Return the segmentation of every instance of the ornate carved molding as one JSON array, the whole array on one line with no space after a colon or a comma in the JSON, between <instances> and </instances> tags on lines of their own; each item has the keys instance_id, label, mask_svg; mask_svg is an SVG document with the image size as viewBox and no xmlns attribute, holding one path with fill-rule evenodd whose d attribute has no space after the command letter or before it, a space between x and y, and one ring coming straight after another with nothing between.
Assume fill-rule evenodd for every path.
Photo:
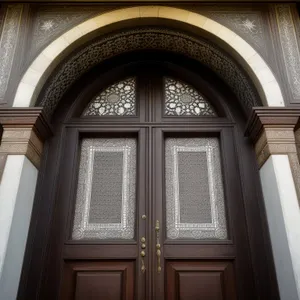
<instances>
[{"instance_id":1,"label":"ornate carved molding","mask_svg":"<svg viewBox=\"0 0 300 300\"><path fill-rule=\"evenodd\" d=\"M295 26L293 20L290 4L276 4L275 8L279 37L282 50L285 67L288 81L293 98L299 100L300 98L300 55L297 40L297 35L295 30Z\"/></svg>"},{"instance_id":2,"label":"ornate carved molding","mask_svg":"<svg viewBox=\"0 0 300 300\"><path fill-rule=\"evenodd\" d=\"M261 11L251 11L247 12L235 11L232 8L232 11L218 11L216 7L216 11L202 12L205 15L222 24L237 33L263 54L264 57L267 57L267 49L266 38L264 30L263 17L264 17Z\"/></svg>"},{"instance_id":3,"label":"ornate carved molding","mask_svg":"<svg viewBox=\"0 0 300 300\"><path fill-rule=\"evenodd\" d=\"M25 108L24 109L4 108L0 109L0 121L3 131L0 149L0 155L25 155L38 169L40 164L40 158L42 153L44 140L51 135L52 131L41 108Z\"/></svg>"},{"instance_id":4,"label":"ornate carved molding","mask_svg":"<svg viewBox=\"0 0 300 300\"><path fill-rule=\"evenodd\" d=\"M259 166L260 167L263 165L270 155L275 154L296 154L296 148L295 135L294 131L300 117L300 109L279 108L259 107L255 107L249 120L247 125L246 136L249 136L255 144L255 149Z\"/></svg>"},{"instance_id":5,"label":"ornate carved molding","mask_svg":"<svg viewBox=\"0 0 300 300\"><path fill-rule=\"evenodd\" d=\"M32 33L32 40L30 44L30 58L34 57L39 51L56 38L64 32L72 27L97 14L103 10L109 10L110 7L104 9L103 7L97 8L95 6L89 7L91 6L71 6L47 7L42 6L35 12Z\"/></svg>"},{"instance_id":6,"label":"ornate carved molding","mask_svg":"<svg viewBox=\"0 0 300 300\"><path fill-rule=\"evenodd\" d=\"M0 62L1 60L0 67L0 100L3 100L6 92L8 83L10 76L11 71L19 33L21 16L22 16L23 5L19 4L14 5L9 5L7 8L3 26L0 42Z\"/></svg>"},{"instance_id":7,"label":"ornate carved molding","mask_svg":"<svg viewBox=\"0 0 300 300\"><path fill-rule=\"evenodd\" d=\"M43 106L47 115L51 115L66 91L77 79L94 66L105 60L126 52L151 49L169 51L185 55L198 61L211 69L223 79L231 88L236 95L246 113L251 112L251 107L262 104L250 79L240 66L229 56L217 46L208 42L181 32L158 28L141 28L110 34L86 45L69 57L67 61L58 66L56 71L46 84L44 90L40 95L38 105Z\"/></svg>"},{"instance_id":8,"label":"ornate carved molding","mask_svg":"<svg viewBox=\"0 0 300 300\"><path fill-rule=\"evenodd\" d=\"M249 120L247 125L246 136L251 138L255 146L255 150L259 167L262 167L270 155L283 154L288 156L296 190L298 199L300 204L300 168L299 159L297 155L296 141L297 131L295 131L300 125L300 109L260 107L255 107Z\"/></svg>"}]
</instances>

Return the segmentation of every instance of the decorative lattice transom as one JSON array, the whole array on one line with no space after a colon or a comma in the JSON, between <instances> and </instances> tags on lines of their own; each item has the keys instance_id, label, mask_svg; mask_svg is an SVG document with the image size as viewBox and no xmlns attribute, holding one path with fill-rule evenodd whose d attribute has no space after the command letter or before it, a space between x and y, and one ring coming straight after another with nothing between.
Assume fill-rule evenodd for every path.
<instances>
[{"instance_id":1,"label":"decorative lattice transom","mask_svg":"<svg viewBox=\"0 0 300 300\"><path fill-rule=\"evenodd\" d=\"M102 91L96 96L92 100L84 111L82 116L129 116L136 115L136 96L135 98L136 90L136 82L135 78L128 78L113 84Z\"/></svg>"},{"instance_id":2,"label":"decorative lattice transom","mask_svg":"<svg viewBox=\"0 0 300 300\"><path fill-rule=\"evenodd\" d=\"M209 102L196 90L192 86L182 82L169 77L165 77L164 81L165 97L165 108L164 112L166 116L216 116L216 112Z\"/></svg>"}]
</instances>

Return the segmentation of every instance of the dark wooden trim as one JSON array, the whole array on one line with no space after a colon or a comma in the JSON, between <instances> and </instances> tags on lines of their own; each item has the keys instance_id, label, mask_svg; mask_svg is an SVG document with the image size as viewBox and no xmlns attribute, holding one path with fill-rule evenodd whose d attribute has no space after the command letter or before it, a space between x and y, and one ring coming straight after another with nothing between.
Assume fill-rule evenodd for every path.
<instances>
[{"instance_id":1,"label":"dark wooden trim","mask_svg":"<svg viewBox=\"0 0 300 300\"><path fill-rule=\"evenodd\" d=\"M268 107L254 107L251 115L248 121L246 128L245 135L251 138L254 142L257 141L265 126L269 127L278 128L278 127L283 128L295 128L295 127L299 121L300 117L300 108L296 108Z\"/></svg>"}]
</instances>

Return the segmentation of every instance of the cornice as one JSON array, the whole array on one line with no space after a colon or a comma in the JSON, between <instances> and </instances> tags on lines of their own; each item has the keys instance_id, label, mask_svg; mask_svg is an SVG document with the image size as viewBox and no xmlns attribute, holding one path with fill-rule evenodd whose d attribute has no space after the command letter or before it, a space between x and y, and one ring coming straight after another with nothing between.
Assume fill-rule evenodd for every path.
<instances>
[{"instance_id":1,"label":"cornice","mask_svg":"<svg viewBox=\"0 0 300 300\"><path fill-rule=\"evenodd\" d=\"M272 107L253 107L252 112L246 126L245 136L250 137L254 143L258 140L264 129L269 128L278 128L282 129L286 128L286 129L290 128L295 129L300 119L300 108L294 108Z\"/></svg>"},{"instance_id":2,"label":"cornice","mask_svg":"<svg viewBox=\"0 0 300 300\"><path fill-rule=\"evenodd\" d=\"M298 161L297 156L297 151L295 137L295 131L298 125L299 127L300 113L300 108L264 107L254 107L248 122L245 135L251 139L254 145L257 160L259 167L262 167L263 165L271 155L287 155L293 162L294 168L298 173L299 163L295 164L295 161ZM300 182L299 184L299 195L300 193Z\"/></svg>"},{"instance_id":3,"label":"cornice","mask_svg":"<svg viewBox=\"0 0 300 300\"><path fill-rule=\"evenodd\" d=\"M52 129L48 121L46 116L43 111L43 108L39 107L32 107L28 108L0 108L0 123L2 130L6 128L32 128L41 140L44 141L50 136L52 135Z\"/></svg>"}]
</instances>

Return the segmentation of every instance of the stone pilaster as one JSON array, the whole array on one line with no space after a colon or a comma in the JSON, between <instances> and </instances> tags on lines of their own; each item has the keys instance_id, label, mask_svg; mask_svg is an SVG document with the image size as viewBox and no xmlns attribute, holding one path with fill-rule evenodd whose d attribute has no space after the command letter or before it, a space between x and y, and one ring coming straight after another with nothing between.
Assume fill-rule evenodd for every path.
<instances>
[{"instance_id":1,"label":"stone pilaster","mask_svg":"<svg viewBox=\"0 0 300 300\"><path fill-rule=\"evenodd\" d=\"M298 197L300 200L300 170L299 159L297 153L297 146L299 152L300 142L296 140L300 139L300 130L295 130L299 127L300 109L281 108L263 107L255 107L247 125L246 136L249 136L253 140L258 164L260 169L271 155L287 155L289 159L291 169Z\"/></svg>"}]
</instances>

